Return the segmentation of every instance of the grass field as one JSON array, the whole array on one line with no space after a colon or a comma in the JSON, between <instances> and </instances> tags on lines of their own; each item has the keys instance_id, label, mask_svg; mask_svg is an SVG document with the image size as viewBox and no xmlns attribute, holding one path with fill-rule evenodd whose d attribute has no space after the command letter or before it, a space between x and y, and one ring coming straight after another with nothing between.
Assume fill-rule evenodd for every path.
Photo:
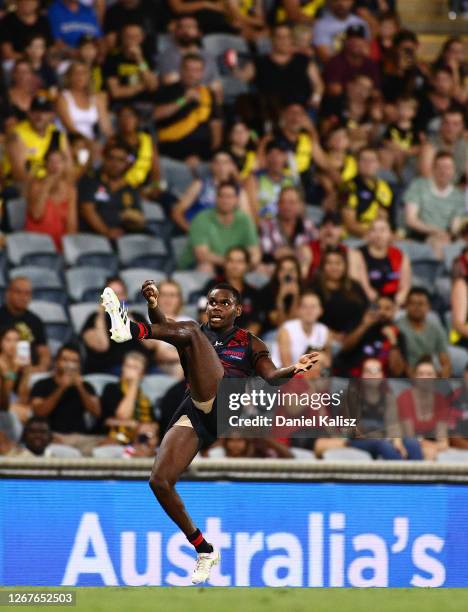
<instances>
[{"instance_id":1,"label":"grass field","mask_svg":"<svg viewBox=\"0 0 468 612\"><path fill-rule=\"evenodd\" d=\"M50 610L98 612L261 612L416 612L468 612L468 589L340 589L230 588L150 587L121 587L85 588L70 588L77 593L76 606L46 606ZM27 592L68 590L64 589L13 588L1 589L1 591L23 591ZM39 609L40 608L21 605L14 608L22 611Z\"/></svg>"}]
</instances>

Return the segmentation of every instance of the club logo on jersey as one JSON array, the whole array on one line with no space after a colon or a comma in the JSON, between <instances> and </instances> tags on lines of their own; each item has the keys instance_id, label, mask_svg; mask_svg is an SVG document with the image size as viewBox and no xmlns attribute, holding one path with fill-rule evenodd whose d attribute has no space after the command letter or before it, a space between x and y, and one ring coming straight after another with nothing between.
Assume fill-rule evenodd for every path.
<instances>
[{"instance_id":1,"label":"club logo on jersey","mask_svg":"<svg viewBox=\"0 0 468 612\"><path fill-rule=\"evenodd\" d=\"M219 346L223 346L223 342L217 340L217 342L216 340L213 346L215 347Z\"/></svg>"}]
</instances>

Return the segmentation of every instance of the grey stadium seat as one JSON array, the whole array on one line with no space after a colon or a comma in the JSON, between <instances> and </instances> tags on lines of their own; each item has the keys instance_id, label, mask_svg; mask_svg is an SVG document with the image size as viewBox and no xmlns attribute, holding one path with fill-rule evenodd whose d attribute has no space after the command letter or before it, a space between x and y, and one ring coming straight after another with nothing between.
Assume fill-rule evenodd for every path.
<instances>
[{"instance_id":1,"label":"grey stadium seat","mask_svg":"<svg viewBox=\"0 0 468 612\"><path fill-rule=\"evenodd\" d=\"M172 238L171 239L171 246L172 254L176 261L178 260L184 251L188 242L188 236L177 236Z\"/></svg>"},{"instance_id":2,"label":"grey stadium seat","mask_svg":"<svg viewBox=\"0 0 468 612\"><path fill-rule=\"evenodd\" d=\"M10 279L21 277L27 277L31 282L33 289L33 299L47 301L56 302L66 306L67 300L67 295L63 288L63 284L56 270L30 265L32 266L21 266L11 269L9 273Z\"/></svg>"},{"instance_id":3,"label":"grey stadium seat","mask_svg":"<svg viewBox=\"0 0 468 612\"><path fill-rule=\"evenodd\" d=\"M120 264L126 268L133 267L149 267L157 269L164 269L170 264L167 249L162 239L142 234L135 234L123 236L117 240L117 247Z\"/></svg>"},{"instance_id":4,"label":"grey stadium seat","mask_svg":"<svg viewBox=\"0 0 468 612\"><path fill-rule=\"evenodd\" d=\"M151 401L153 403L165 394L167 390L178 382L177 378L167 375L154 374L145 376L142 382L142 389Z\"/></svg>"},{"instance_id":5,"label":"grey stadium seat","mask_svg":"<svg viewBox=\"0 0 468 612\"><path fill-rule=\"evenodd\" d=\"M408 255L409 258L412 263L416 261L434 260L435 258L434 253L432 249L428 244L419 242L412 240L398 240L392 244Z\"/></svg>"},{"instance_id":6,"label":"grey stadium seat","mask_svg":"<svg viewBox=\"0 0 468 612\"><path fill-rule=\"evenodd\" d=\"M54 443L47 446L45 450L44 456L48 457L65 458L69 459L78 458L82 457L82 453L78 449L68 445L64 444L56 444Z\"/></svg>"},{"instance_id":7,"label":"grey stadium seat","mask_svg":"<svg viewBox=\"0 0 468 612\"><path fill-rule=\"evenodd\" d=\"M228 50L233 49L240 53L249 54L249 49L245 40L240 36L225 34L210 34L203 37L203 48L212 55L218 58L224 54Z\"/></svg>"},{"instance_id":8,"label":"grey stadium seat","mask_svg":"<svg viewBox=\"0 0 468 612\"><path fill-rule=\"evenodd\" d=\"M17 415L12 412L2 411L0 414L0 431L4 432L7 437L11 440L18 442L20 439L23 431L23 427Z\"/></svg>"},{"instance_id":9,"label":"grey stadium seat","mask_svg":"<svg viewBox=\"0 0 468 612\"><path fill-rule=\"evenodd\" d=\"M220 80L223 90L225 103L228 104L234 103L236 99L240 96L249 93L249 85L240 79L233 76L222 76Z\"/></svg>"},{"instance_id":10,"label":"grey stadium seat","mask_svg":"<svg viewBox=\"0 0 468 612\"><path fill-rule=\"evenodd\" d=\"M436 461L442 463L468 463L468 451L466 450L456 449L450 448L442 452L437 455Z\"/></svg>"},{"instance_id":11,"label":"grey stadium seat","mask_svg":"<svg viewBox=\"0 0 468 612\"><path fill-rule=\"evenodd\" d=\"M64 343L68 341L73 333L69 323L67 315L63 306L57 303L42 301L33 301L29 304L29 310L38 316L45 325L48 339L53 339Z\"/></svg>"},{"instance_id":12,"label":"grey stadium seat","mask_svg":"<svg viewBox=\"0 0 468 612\"><path fill-rule=\"evenodd\" d=\"M319 226L321 222L324 215L324 213L323 209L317 206L307 205L306 208L306 217L312 221L316 226Z\"/></svg>"},{"instance_id":13,"label":"grey stadium seat","mask_svg":"<svg viewBox=\"0 0 468 612\"><path fill-rule=\"evenodd\" d=\"M468 362L468 351L461 347L449 345L448 350L449 356L451 361L452 369L452 376L457 377L462 377L466 366Z\"/></svg>"},{"instance_id":14,"label":"grey stadium seat","mask_svg":"<svg viewBox=\"0 0 468 612\"><path fill-rule=\"evenodd\" d=\"M464 247L468 246L467 241L459 240L454 242L447 245L444 249L444 262L445 268L448 273L451 273L452 265L455 258L460 254Z\"/></svg>"},{"instance_id":15,"label":"grey stadium seat","mask_svg":"<svg viewBox=\"0 0 468 612\"><path fill-rule=\"evenodd\" d=\"M269 281L269 277L264 274L260 272L253 271L248 273L247 273L245 277L245 281L250 285L258 289L263 288Z\"/></svg>"},{"instance_id":16,"label":"grey stadium seat","mask_svg":"<svg viewBox=\"0 0 468 612\"><path fill-rule=\"evenodd\" d=\"M360 462L372 462L373 460L371 455L367 452L363 450L355 448L339 448L335 449L330 449L324 452L323 459L327 461Z\"/></svg>"},{"instance_id":17,"label":"grey stadium seat","mask_svg":"<svg viewBox=\"0 0 468 612\"><path fill-rule=\"evenodd\" d=\"M56 269L60 268L60 259L50 236L45 234L30 232L17 232L8 235L6 241L6 250L9 262L15 266L30 264L40 266Z\"/></svg>"},{"instance_id":18,"label":"grey stadium seat","mask_svg":"<svg viewBox=\"0 0 468 612\"><path fill-rule=\"evenodd\" d=\"M94 458L105 459L112 459L123 458L125 455L125 450L124 446L112 444L95 447L92 451L92 455Z\"/></svg>"},{"instance_id":19,"label":"grey stadium seat","mask_svg":"<svg viewBox=\"0 0 468 612\"><path fill-rule=\"evenodd\" d=\"M27 204L25 198L15 198L7 201L7 215L9 224L11 231L16 232L22 231L25 227L26 217Z\"/></svg>"},{"instance_id":20,"label":"grey stadium seat","mask_svg":"<svg viewBox=\"0 0 468 612\"><path fill-rule=\"evenodd\" d=\"M85 302L71 305L69 309L71 322L73 327L74 332L78 335L80 334L85 323L90 315L98 311L98 305L94 302Z\"/></svg>"},{"instance_id":21,"label":"grey stadium seat","mask_svg":"<svg viewBox=\"0 0 468 612\"><path fill-rule=\"evenodd\" d=\"M105 268L86 266L78 266L73 268L68 269L65 274L67 289L68 294L74 302L94 301L98 302L101 294L105 286L106 279L110 276L109 271Z\"/></svg>"},{"instance_id":22,"label":"grey stadium seat","mask_svg":"<svg viewBox=\"0 0 468 612\"><path fill-rule=\"evenodd\" d=\"M201 292L208 281L212 277L211 273L194 270L188 271L177 271L173 273L171 278L179 283L182 289L184 301L192 301L191 298L198 296Z\"/></svg>"},{"instance_id":23,"label":"grey stadium seat","mask_svg":"<svg viewBox=\"0 0 468 612\"><path fill-rule=\"evenodd\" d=\"M119 380L118 376L110 374L101 374L98 373L94 374L87 374L82 378L91 385L95 390L97 395L101 396L105 386L110 383L117 383Z\"/></svg>"},{"instance_id":24,"label":"grey stadium seat","mask_svg":"<svg viewBox=\"0 0 468 612\"><path fill-rule=\"evenodd\" d=\"M192 173L186 165L182 162L161 156L160 160L161 174L164 180L167 182L168 190L176 196L181 196L194 180Z\"/></svg>"},{"instance_id":25,"label":"grey stadium seat","mask_svg":"<svg viewBox=\"0 0 468 612\"><path fill-rule=\"evenodd\" d=\"M149 222L161 222L166 221L166 217L163 209L161 205L156 202L152 202L148 200L141 200L142 208L145 219Z\"/></svg>"},{"instance_id":26,"label":"grey stadium seat","mask_svg":"<svg viewBox=\"0 0 468 612\"><path fill-rule=\"evenodd\" d=\"M141 293L142 284L147 280L154 280L157 284L168 277L163 271L146 268L131 268L126 270L121 271L120 276L127 288L128 294L128 299L131 301L143 301L144 299Z\"/></svg>"},{"instance_id":27,"label":"grey stadium seat","mask_svg":"<svg viewBox=\"0 0 468 612\"><path fill-rule=\"evenodd\" d=\"M96 266L108 269L109 276L117 271L117 260L110 242L107 238L90 233L77 233L79 234L68 235L63 238L64 255L67 266L72 266L83 265Z\"/></svg>"}]
</instances>

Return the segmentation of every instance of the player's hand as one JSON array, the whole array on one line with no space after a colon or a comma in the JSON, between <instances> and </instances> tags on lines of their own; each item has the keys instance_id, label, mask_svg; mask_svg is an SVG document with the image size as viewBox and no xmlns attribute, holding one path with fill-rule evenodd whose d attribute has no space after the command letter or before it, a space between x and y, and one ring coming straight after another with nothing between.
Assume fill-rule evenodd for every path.
<instances>
[{"instance_id":1,"label":"player's hand","mask_svg":"<svg viewBox=\"0 0 468 612\"><path fill-rule=\"evenodd\" d=\"M159 292L157 287L155 281L151 280L146 280L142 287L142 294L147 302L150 309L154 309L157 307L158 303Z\"/></svg>"},{"instance_id":2,"label":"player's hand","mask_svg":"<svg viewBox=\"0 0 468 612\"><path fill-rule=\"evenodd\" d=\"M319 352L315 352L306 354L300 357L294 367L294 374L301 372L305 372L311 369L314 364L318 363L319 359Z\"/></svg>"}]
</instances>

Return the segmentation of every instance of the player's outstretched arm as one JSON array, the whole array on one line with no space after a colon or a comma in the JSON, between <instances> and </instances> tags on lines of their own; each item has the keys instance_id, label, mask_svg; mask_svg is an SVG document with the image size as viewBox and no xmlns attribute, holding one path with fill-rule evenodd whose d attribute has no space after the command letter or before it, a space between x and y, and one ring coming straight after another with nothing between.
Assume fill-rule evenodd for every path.
<instances>
[{"instance_id":1,"label":"player's outstretched arm","mask_svg":"<svg viewBox=\"0 0 468 612\"><path fill-rule=\"evenodd\" d=\"M165 314L161 311L158 305L158 301L159 293L156 283L152 280L146 280L142 287L142 293L147 302L148 306L148 315L152 323L159 324L164 324L167 320Z\"/></svg>"},{"instance_id":2,"label":"player's outstretched arm","mask_svg":"<svg viewBox=\"0 0 468 612\"><path fill-rule=\"evenodd\" d=\"M280 384L281 380L293 377L296 374L310 370L317 361L318 363L319 353L311 353L303 355L296 364L287 367L277 368L270 357L269 351L265 343L257 337L254 337L252 346L254 363L256 374L264 379L271 385Z\"/></svg>"}]
</instances>

